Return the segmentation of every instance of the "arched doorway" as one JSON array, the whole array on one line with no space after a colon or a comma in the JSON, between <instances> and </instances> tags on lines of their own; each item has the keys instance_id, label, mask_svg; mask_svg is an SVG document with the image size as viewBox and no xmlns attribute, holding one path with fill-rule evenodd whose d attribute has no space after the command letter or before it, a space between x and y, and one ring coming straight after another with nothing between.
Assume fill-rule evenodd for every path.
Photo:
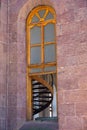
<instances>
[{"instance_id":1,"label":"arched doorway","mask_svg":"<svg viewBox=\"0 0 87 130\"><path fill-rule=\"evenodd\" d=\"M56 95L57 88L56 83L56 70L57 72L56 65L56 31L55 27L56 21L56 16L55 12L53 8L48 6L38 6L31 11L27 18L26 28L27 36L27 119L30 120L36 117L48 117L57 116Z\"/></svg>"}]
</instances>

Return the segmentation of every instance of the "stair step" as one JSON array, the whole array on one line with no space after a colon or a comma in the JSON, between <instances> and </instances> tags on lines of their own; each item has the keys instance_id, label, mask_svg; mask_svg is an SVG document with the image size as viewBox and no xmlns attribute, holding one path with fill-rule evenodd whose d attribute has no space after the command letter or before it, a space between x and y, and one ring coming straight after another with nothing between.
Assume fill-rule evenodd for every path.
<instances>
[{"instance_id":1,"label":"stair step","mask_svg":"<svg viewBox=\"0 0 87 130\"><path fill-rule=\"evenodd\" d=\"M35 102L49 102L49 99L48 101L46 100L32 100Z\"/></svg>"},{"instance_id":2,"label":"stair step","mask_svg":"<svg viewBox=\"0 0 87 130\"><path fill-rule=\"evenodd\" d=\"M41 98L52 98L52 96L46 96L40 95L36 95L34 96L33 94L33 98L38 98L36 97Z\"/></svg>"},{"instance_id":3,"label":"stair step","mask_svg":"<svg viewBox=\"0 0 87 130\"><path fill-rule=\"evenodd\" d=\"M36 82L31 84L34 86L37 85L41 85L41 83L40 82Z\"/></svg>"},{"instance_id":4,"label":"stair step","mask_svg":"<svg viewBox=\"0 0 87 130\"><path fill-rule=\"evenodd\" d=\"M47 93L45 94L49 93L48 94L51 92L44 91L40 92L33 92L33 94L39 93L37 94L41 93L43 94Z\"/></svg>"},{"instance_id":5,"label":"stair step","mask_svg":"<svg viewBox=\"0 0 87 130\"><path fill-rule=\"evenodd\" d=\"M54 96L50 94L52 93L49 88L51 87L46 87L45 85L46 83L45 84L46 81L45 79L45 82L43 81L44 79L42 81L40 77L40 80L38 77L37 80L32 80L32 87L33 85L32 89L33 93L32 91L33 97L33 115L34 115L42 111L48 107L52 101L53 97ZM48 82L47 86L49 84ZM41 81L41 84L40 82Z\"/></svg>"},{"instance_id":6,"label":"stair step","mask_svg":"<svg viewBox=\"0 0 87 130\"><path fill-rule=\"evenodd\" d=\"M44 89L49 90L45 87L34 87L33 90L38 89L39 90Z\"/></svg>"},{"instance_id":7,"label":"stair step","mask_svg":"<svg viewBox=\"0 0 87 130\"><path fill-rule=\"evenodd\" d=\"M35 106L41 106L42 107L44 105L40 104L32 104Z\"/></svg>"}]
</instances>

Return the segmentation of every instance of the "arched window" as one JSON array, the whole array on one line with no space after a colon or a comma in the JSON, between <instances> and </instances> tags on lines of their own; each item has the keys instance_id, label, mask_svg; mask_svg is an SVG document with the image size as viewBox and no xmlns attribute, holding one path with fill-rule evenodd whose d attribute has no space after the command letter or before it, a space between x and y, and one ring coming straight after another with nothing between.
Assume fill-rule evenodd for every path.
<instances>
[{"instance_id":1,"label":"arched window","mask_svg":"<svg viewBox=\"0 0 87 130\"><path fill-rule=\"evenodd\" d=\"M29 68L29 74L41 73L50 72L56 71L56 46L55 29L55 25L56 21L55 16L55 12L51 7L45 6L40 6L34 9L33 9L29 16L27 20L27 42L28 56L27 54L28 59L27 60Z\"/></svg>"},{"instance_id":2,"label":"arched window","mask_svg":"<svg viewBox=\"0 0 87 130\"><path fill-rule=\"evenodd\" d=\"M32 76L42 75L51 74L55 74L56 72L56 33L55 29L56 17L54 9L48 6L39 6L35 8L30 12L30 13L27 19L26 30L27 28L27 83L28 81L27 87L27 91L31 93L32 93L32 84L31 86L31 90L30 87ZM30 107L31 105L31 110L28 110L28 114L29 112L31 116L32 111L32 103L29 103L29 102L33 99L28 97L30 97L28 93L27 99L31 99L30 100L30 101L28 100L28 107ZM32 94L30 94L31 96L32 98Z\"/></svg>"}]
</instances>

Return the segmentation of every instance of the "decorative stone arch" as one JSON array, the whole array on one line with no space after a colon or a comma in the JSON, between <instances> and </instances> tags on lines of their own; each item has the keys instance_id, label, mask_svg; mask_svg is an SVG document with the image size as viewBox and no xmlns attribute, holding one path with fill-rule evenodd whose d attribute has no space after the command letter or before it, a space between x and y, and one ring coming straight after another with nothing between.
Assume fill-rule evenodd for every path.
<instances>
[{"instance_id":1,"label":"decorative stone arch","mask_svg":"<svg viewBox=\"0 0 87 130\"><path fill-rule=\"evenodd\" d=\"M23 112L24 114L23 119L22 118L19 125L18 123L18 126L22 124L23 124L24 121L26 121L26 98L27 100L26 93L26 21L27 17L31 10L39 5L43 5L54 6L56 6L52 4L54 3L49 0L41 0L37 1L33 0L34 1L28 0L21 8L18 15L17 24L17 52L18 50L17 59L17 64L18 62L17 67L18 65L17 69L18 77L17 85L18 89L17 100L17 104L18 106L23 108ZM22 78L22 82L21 85L19 85L21 80ZM18 114L20 111L20 109L17 109ZM17 118L19 118L18 116Z\"/></svg>"}]
</instances>

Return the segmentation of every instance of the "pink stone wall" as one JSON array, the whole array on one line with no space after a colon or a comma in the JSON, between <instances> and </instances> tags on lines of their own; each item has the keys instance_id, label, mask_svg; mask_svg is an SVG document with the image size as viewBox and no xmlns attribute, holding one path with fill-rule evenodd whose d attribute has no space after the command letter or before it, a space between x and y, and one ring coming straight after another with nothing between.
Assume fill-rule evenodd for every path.
<instances>
[{"instance_id":1,"label":"pink stone wall","mask_svg":"<svg viewBox=\"0 0 87 130\"><path fill-rule=\"evenodd\" d=\"M59 130L87 130L87 73L87 0L1 0L0 11L0 73L0 112L0 130L16 130L20 128L26 120L26 19L30 11L35 7L39 5L50 5L55 9L57 17L56 32L57 49L58 69L58 106Z\"/></svg>"},{"instance_id":2,"label":"pink stone wall","mask_svg":"<svg viewBox=\"0 0 87 130\"><path fill-rule=\"evenodd\" d=\"M6 86L7 82L7 55L8 41L8 37L7 30L8 32L7 17L7 1L3 1L5 0L1 1L0 2L0 130L6 130L6 126L7 122L6 124L7 112L7 100L6 102L7 96L7 84Z\"/></svg>"},{"instance_id":3,"label":"pink stone wall","mask_svg":"<svg viewBox=\"0 0 87 130\"><path fill-rule=\"evenodd\" d=\"M86 105L87 99L87 1L85 0L61 0L57 5L58 10L57 13L57 20L58 20L57 24L58 34L57 32L58 52L58 99L58 108L59 126L59 130L86 130L87 128L87 124L86 126L87 120L87 103Z\"/></svg>"}]
</instances>

